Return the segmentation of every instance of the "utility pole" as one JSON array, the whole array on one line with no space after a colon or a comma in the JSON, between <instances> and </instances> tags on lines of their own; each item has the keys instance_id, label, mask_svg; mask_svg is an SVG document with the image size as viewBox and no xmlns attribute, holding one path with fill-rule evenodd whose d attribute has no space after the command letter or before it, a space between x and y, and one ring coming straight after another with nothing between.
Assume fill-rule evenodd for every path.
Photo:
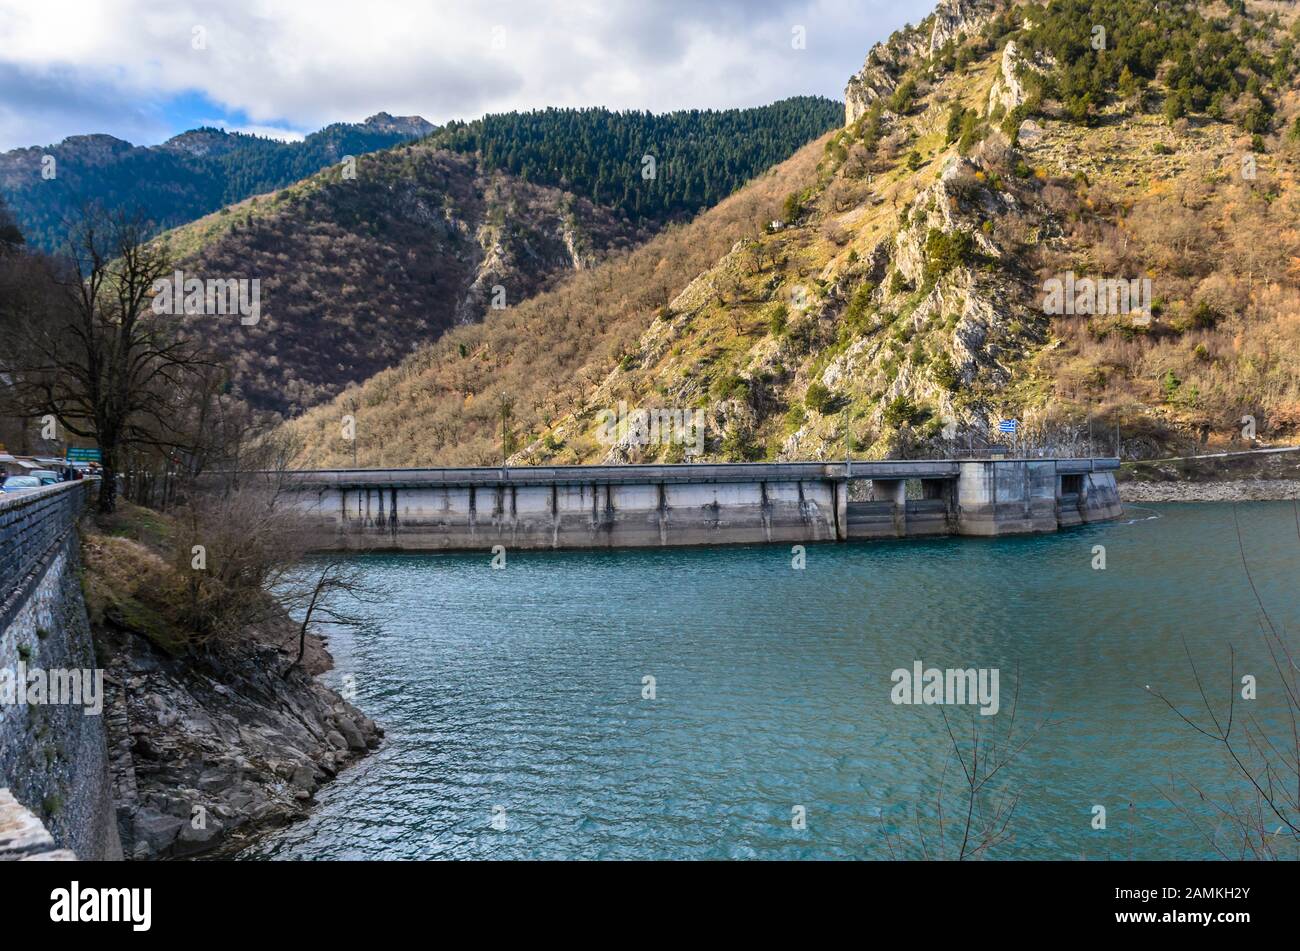
<instances>
[{"instance_id":1,"label":"utility pole","mask_svg":"<svg viewBox=\"0 0 1300 951\"><path fill-rule=\"evenodd\" d=\"M847 405L843 412L843 423L844 433L843 438L846 472L846 478L851 472L851 464L849 438L849 409Z\"/></svg>"}]
</instances>

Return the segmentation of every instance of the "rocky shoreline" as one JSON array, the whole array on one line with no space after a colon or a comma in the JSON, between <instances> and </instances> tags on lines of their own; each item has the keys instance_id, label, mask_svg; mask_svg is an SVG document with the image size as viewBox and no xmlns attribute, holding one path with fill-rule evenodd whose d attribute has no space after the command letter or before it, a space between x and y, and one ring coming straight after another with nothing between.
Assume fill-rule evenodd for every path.
<instances>
[{"instance_id":1,"label":"rocky shoreline","mask_svg":"<svg viewBox=\"0 0 1300 951\"><path fill-rule=\"evenodd\" d=\"M321 642L315 642L304 667L293 667L284 629L205 650L200 656L172 657L130 629L110 622L96 632L97 648L106 661L106 706L111 776L124 857L136 860L232 855L258 835L307 816L317 788L380 745L384 731L372 720L314 676L333 665Z\"/></svg>"},{"instance_id":2,"label":"rocky shoreline","mask_svg":"<svg viewBox=\"0 0 1300 951\"><path fill-rule=\"evenodd\" d=\"M1119 486L1120 496L1124 502L1206 502L1291 500L1300 499L1300 481L1287 479L1244 479L1229 481L1165 481L1147 482L1131 481L1121 482Z\"/></svg>"}]
</instances>

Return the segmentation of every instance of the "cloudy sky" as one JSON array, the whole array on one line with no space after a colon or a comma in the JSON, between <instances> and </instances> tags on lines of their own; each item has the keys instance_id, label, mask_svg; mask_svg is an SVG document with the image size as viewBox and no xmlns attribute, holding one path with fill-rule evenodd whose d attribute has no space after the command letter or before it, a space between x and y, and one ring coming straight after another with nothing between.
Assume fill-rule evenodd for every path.
<instances>
[{"instance_id":1,"label":"cloudy sky","mask_svg":"<svg viewBox=\"0 0 1300 951\"><path fill-rule=\"evenodd\" d=\"M197 125L215 125L293 138L334 121L358 121L373 113L418 114L436 123L498 111L556 105L662 110L757 105L800 93L841 97L846 78L859 68L871 44L928 13L937 0L354 0L211 0L0 0L0 149L50 144L72 134L103 131L139 144L152 144ZM797 28L801 28L806 47L794 49Z\"/></svg>"}]
</instances>

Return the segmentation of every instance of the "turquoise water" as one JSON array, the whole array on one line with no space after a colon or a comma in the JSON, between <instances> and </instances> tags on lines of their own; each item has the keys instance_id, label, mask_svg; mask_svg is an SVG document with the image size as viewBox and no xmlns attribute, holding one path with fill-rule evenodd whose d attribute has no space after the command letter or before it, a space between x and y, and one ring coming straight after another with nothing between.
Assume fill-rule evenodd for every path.
<instances>
[{"instance_id":1,"label":"turquoise water","mask_svg":"<svg viewBox=\"0 0 1300 951\"><path fill-rule=\"evenodd\" d=\"M1248 709L1285 741L1279 681L1259 632L1259 610L1245 577L1230 504L1131 506L1123 521L1048 536L808 545L806 569L793 570L789 547L509 554L505 570L492 570L489 555L361 555L368 579L388 593L368 610L374 626L332 635L333 686L355 677L356 703L388 729L385 746L322 790L312 818L267 837L243 855L260 858L874 858L922 854L918 821L931 855L954 853L937 845L936 800L942 779L949 837L966 804L943 713L968 754L975 724L985 739L1007 735L1019 670L1015 733L1030 742L986 787L981 809L1017 802L993 858L1213 858L1205 837L1168 797L1213 831L1214 814L1188 784L1216 793L1243 790L1220 748L1193 731L1143 688L1149 684L1204 720L1182 637L1216 702L1229 696L1228 646L1236 647L1236 672L1257 675L1260 696ZM1250 503L1236 509L1252 575L1274 623L1297 630L1300 540L1291 503ZM894 705L890 673L918 660L927 666L999 668L1001 711L981 718L972 707ZM1096 804L1107 808L1106 830L1092 829ZM1095 545L1105 546L1106 570L1092 569ZM805 810L806 828L792 828L796 806ZM646 676L654 677L655 699L642 698Z\"/></svg>"}]
</instances>

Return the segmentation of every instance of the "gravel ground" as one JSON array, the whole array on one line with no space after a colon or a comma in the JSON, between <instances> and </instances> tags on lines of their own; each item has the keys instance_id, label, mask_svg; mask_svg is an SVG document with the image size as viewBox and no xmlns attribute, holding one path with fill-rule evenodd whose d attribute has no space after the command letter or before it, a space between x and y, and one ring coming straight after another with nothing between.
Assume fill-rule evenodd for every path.
<instances>
[{"instance_id":1,"label":"gravel ground","mask_svg":"<svg viewBox=\"0 0 1300 951\"><path fill-rule=\"evenodd\" d=\"M1125 502L1224 501L1287 500L1300 499L1300 481L1255 479L1251 480L1196 482L1192 481L1148 482L1121 482L1119 486L1120 496Z\"/></svg>"}]
</instances>

